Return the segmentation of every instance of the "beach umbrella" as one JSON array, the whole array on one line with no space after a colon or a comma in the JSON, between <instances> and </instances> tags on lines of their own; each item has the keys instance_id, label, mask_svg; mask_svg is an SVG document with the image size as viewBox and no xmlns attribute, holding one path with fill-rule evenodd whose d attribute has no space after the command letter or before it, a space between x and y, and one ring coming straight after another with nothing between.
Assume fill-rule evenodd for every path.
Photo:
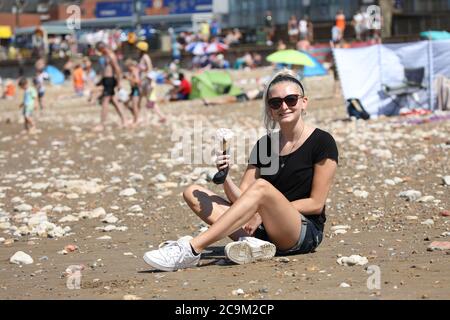
<instances>
[{"instance_id":1,"label":"beach umbrella","mask_svg":"<svg viewBox=\"0 0 450 320\"><path fill-rule=\"evenodd\" d=\"M228 48L228 46L222 43L218 42L214 42L210 44L206 47L206 53L220 53L225 52Z\"/></svg>"},{"instance_id":2,"label":"beach umbrella","mask_svg":"<svg viewBox=\"0 0 450 320\"><path fill-rule=\"evenodd\" d=\"M197 41L199 42L195 42L189 43L186 47L186 51L198 56L204 55L207 44L204 42L203 42Z\"/></svg>"},{"instance_id":3,"label":"beach umbrella","mask_svg":"<svg viewBox=\"0 0 450 320\"><path fill-rule=\"evenodd\" d=\"M291 49L286 50L280 50L276 52L269 55L266 59L267 61L275 63L279 63L293 65L314 66L312 59L305 54L299 51Z\"/></svg>"}]
</instances>

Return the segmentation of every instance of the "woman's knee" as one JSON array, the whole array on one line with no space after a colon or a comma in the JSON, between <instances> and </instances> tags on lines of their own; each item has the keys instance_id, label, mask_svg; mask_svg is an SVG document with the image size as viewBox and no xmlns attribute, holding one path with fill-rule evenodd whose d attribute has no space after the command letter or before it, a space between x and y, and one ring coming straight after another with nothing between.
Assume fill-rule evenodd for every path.
<instances>
[{"instance_id":1,"label":"woman's knee","mask_svg":"<svg viewBox=\"0 0 450 320\"><path fill-rule=\"evenodd\" d=\"M192 184L194 185L189 185L183 192L183 197L187 204L191 207L197 203L198 201L196 197L195 198L195 193L197 190L198 192L201 187L198 185Z\"/></svg>"},{"instance_id":2,"label":"woman's knee","mask_svg":"<svg viewBox=\"0 0 450 320\"><path fill-rule=\"evenodd\" d=\"M251 190L259 194L262 194L270 189L273 186L266 180L261 178L257 178L254 183L250 186L249 190Z\"/></svg>"}]
</instances>

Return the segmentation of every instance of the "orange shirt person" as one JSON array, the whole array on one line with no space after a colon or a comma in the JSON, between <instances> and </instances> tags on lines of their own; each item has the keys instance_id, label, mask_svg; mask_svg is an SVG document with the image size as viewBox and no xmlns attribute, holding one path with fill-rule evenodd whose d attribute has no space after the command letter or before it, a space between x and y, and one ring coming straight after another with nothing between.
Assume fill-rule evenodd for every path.
<instances>
[{"instance_id":1,"label":"orange shirt person","mask_svg":"<svg viewBox=\"0 0 450 320\"><path fill-rule=\"evenodd\" d=\"M72 78L73 76L73 82L75 91L78 96L83 96L84 92L84 73L83 69L80 64L77 64L73 72Z\"/></svg>"},{"instance_id":2,"label":"orange shirt person","mask_svg":"<svg viewBox=\"0 0 450 320\"><path fill-rule=\"evenodd\" d=\"M343 12L343 10L339 10L335 17L336 21L336 25L341 31L341 35L343 36L346 25L345 16Z\"/></svg>"}]
</instances>

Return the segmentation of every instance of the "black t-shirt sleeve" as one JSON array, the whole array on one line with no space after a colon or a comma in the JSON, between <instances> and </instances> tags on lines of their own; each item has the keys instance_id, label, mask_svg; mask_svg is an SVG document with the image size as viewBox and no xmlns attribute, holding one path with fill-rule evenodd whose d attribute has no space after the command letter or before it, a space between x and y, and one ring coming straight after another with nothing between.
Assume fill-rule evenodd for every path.
<instances>
[{"instance_id":1,"label":"black t-shirt sleeve","mask_svg":"<svg viewBox=\"0 0 450 320\"><path fill-rule=\"evenodd\" d=\"M269 166L270 164L271 147L270 138L266 135L259 139L252 149L250 155L248 162L248 164L250 164L258 168Z\"/></svg>"},{"instance_id":2,"label":"black t-shirt sleeve","mask_svg":"<svg viewBox=\"0 0 450 320\"><path fill-rule=\"evenodd\" d=\"M338 150L337 145L332 135L325 131L321 131L321 134L317 138L313 154L313 163L315 164L325 159L332 159L338 163Z\"/></svg>"}]
</instances>

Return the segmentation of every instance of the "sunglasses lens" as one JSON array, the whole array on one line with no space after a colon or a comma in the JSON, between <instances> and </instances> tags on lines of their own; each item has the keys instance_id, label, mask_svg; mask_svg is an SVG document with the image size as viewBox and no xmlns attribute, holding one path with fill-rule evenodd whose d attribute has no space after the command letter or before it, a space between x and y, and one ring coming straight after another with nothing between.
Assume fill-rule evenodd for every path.
<instances>
[{"instance_id":1,"label":"sunglasses lens","mask_svg":"<svg viewBox=\"0 0 450 320\"><path fill-rule=\"evenodd\" d=\"M270 107L270 108L275 109L276 109L280 108L283 102L283 99L279 98L273 98L269 100L268 103Z\"/></svg>"},{"instance_id":2,"label":"sunglasses lens","mask_svg":"<svg viewBox=\"0 0 450 320\"><path fill-rule=\"evenodd\" d=\"M290 107L292 107L296 105L298 101L299 96L295 95L289 95L284 98L285 103Z\"/></svg>"}]
</instances>

